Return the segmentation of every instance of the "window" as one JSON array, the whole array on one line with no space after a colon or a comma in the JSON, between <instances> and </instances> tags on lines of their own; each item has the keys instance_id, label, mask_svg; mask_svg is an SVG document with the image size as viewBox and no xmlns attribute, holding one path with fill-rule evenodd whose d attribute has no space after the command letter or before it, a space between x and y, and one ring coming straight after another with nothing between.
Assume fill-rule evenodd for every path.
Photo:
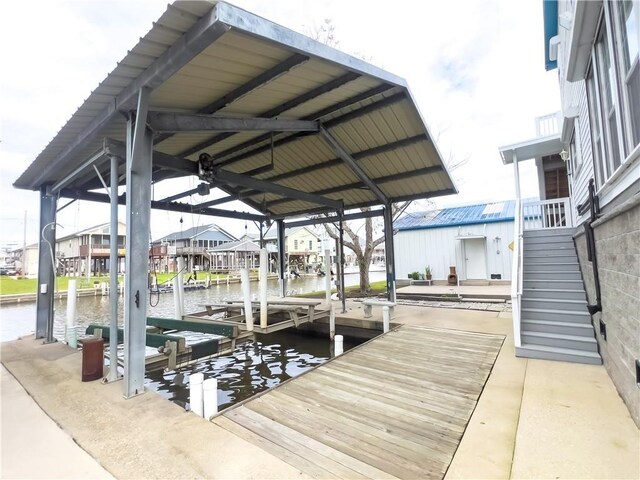
<instances>
[{"instance_id":1,"label":"window","mask_svg":"<svg viewBox=\"0 0 640 480\"><path fill-rule=\"evenodd\" d=\"M603 152L602 131L600 123L600 117L598 113L596 91L592 68L587 75L586 81L587 89L587 93L590 115L591 131L593 154L593 159L596 178L596 183L599 187L603 185L607 177L604 171Z\"/></svg>"},{"instance_id":2,"label":"window","mask_svg":"<svg viewBox=\"0 0 640 480\"><path fill-rule=\"evenodd\" d=\"M617 24L618 34L616 40L617 51L620 58L620 75L622 95L625 100L627 120L630 126L629 133L630 140L629 146L631 150L640 143L640 62L639 58L640 44L640 4L630 0L620 1L611 6L617 11Z\"/></svg>"},{"instance_id":3,"label":"window","mask_svg":"<svg viewBox=\"0 0 640 480\"><path fill-rule=\"evenodd\" d=\"M298 249L298 240L294 240L294 250L297 251Z\"/></svg>"},{"instance_id":4,"label":"window","mask_svg":"<svg viewBox=\"0 0 640 480\"><path fill-rule=\"evenodd\" d=\"M313 250L313 244L312 240L309 240L309 250Z\"/></svg>"}]
</instances>

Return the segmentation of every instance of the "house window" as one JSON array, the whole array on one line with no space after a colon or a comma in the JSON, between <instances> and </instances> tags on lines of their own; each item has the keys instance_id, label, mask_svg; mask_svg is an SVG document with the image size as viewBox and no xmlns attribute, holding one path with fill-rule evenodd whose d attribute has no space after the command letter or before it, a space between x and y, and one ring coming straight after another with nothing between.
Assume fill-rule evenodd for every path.
<instances>
[{"instance_id":1,"label":"house window","mask_svg":"<svg viewBox=\"0 0 640 480\"><path fill-rule=\"evenodd\" d=\"M622 95L625 100L624 104L628 107L625 112L629 125L630 151L640 143L640 60L639 56L640 46L640 4L629 0L615 2L612 6L617 12L616 16L618 20L615 25L619 34L615 35L618 54L621 58L619 64Z\"/></svg>"},{"instance_id":2,"label":"house window","mask_svg":"<svg viewBox=\"0 0 640 480\"><path fill-rule=\"evenodd\" d=\"M313 245L312 247L313 243L312 240L309 240L309 250L313 250Z\"/></svg>"},{"instance_id":3,"label":"house window","mask_svg":"<svg viewBox=\"0 0 640 480\"><path fill-rule=\"evenodd\" d=\"M637 2L627 1L604 2L598 31L592 52L591 63L586 77L592 135L594 165L598 188L603 186L640 143L640 70L638 54L640 47L640 6Z\"/></svg>"},{"instance_id":4,"label":"house window","mask_svg":"<svg viewBox=\"0 0 640 480\"><path fill-rule=\"evenodd\" d=\"M294 250L297 251L298 249L298 240L296 240L298 239L294 240Z\"/></svg>"}]
</instances>

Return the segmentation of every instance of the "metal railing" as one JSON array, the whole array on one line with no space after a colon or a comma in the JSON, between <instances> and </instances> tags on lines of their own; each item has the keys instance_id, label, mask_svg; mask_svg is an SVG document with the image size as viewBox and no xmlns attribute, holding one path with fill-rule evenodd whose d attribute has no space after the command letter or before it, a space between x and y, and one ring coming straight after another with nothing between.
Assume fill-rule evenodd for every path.
<instances>
[{"instance_id":1,"label":"metal railing","mask_svg":"<svg viewBox=\"0 0 640 480\"><path fill-rule=\"evenodd\" d=\"M512 264L512 275L511 290L514 343L515 347L521 347L521 306L521 301L523 281L523 233L524 223L523 206L520 199L516 199L514 225L514 256Z\"/></svg>"},{"instance_id":2,"label":"metal railing","mask_svg":"<svg viewBox=\"0 0 640 480\"><path fill-rule=\"evenodd\" d=\"M522 205L524 230L533 230L574 227L569 197L556 199L528 202Z\"/></svg>"}]
</instances>

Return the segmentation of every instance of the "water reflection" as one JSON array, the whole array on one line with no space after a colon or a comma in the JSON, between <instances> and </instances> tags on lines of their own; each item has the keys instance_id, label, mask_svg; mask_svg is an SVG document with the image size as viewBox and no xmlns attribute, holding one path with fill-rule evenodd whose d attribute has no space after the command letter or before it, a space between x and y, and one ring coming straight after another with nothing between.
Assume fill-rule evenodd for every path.
<instances>
[{"instance_id":1,"label":"water reflection","mask_svg":"<svg viewBox=\"0 0 640 480\"><path fill-rule=\"evenodd\" d=\"M232 355L208 360L188 368L167 372L154 372L147 375L146 387L157 392L164 397L183 407L187 407L189 402L188 379L191 374L199 372L204 374L205 378L216 378L218 382L218 400L219 410L246 399L323 363L332 356L331 344L328 338L311 337L287 331L283 331L265 335L259 335L256 342L238 346ZM361 342L355 339L345 338L345 351Z\"/></svg>"}]
</instances>

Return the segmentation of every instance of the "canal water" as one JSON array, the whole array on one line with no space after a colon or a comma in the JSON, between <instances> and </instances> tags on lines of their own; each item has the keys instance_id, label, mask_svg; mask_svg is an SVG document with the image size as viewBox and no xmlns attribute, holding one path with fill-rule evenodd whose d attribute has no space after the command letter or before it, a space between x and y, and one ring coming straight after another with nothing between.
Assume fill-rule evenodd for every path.
<instances>
[{"instance_id":1,"label":"canal water","mask_svg":"<svg viewBox=\"0 0 640 480\"><path fill-rule=\"evenodd\" d=\"M238 346L233 354L203 361L174 371L162 372L153 372L147 375L145 385L171 401L188 408L188 381L191 373L200 372L207 378L213 377L218 379L218 404L220 410L252 396L323 363L333 356L330 339L299 334L293 330L277 332L267 335L258 335L257 342ZM1 306L0 311L1 341L9 341L34 332L35 322L35 303ZM202 304L213 304L223 300L242 299L241 284L212 285L210 289L193 290L184 292L185 309L187 313L203 310ZM92 323L105 324L109 323L110 305L108 296L90 296L77 298L77 334L84 334L85 328ZM147 310L149 316L174 318L173 293L152 294ZM303 277L287 280L287 290L302 293L323 290L325 286L325 277ZM54 337L64 341L66 317L66 299L55 301ZM349 274L344 276L346 286L356 285L359 281L359 274ZM278 295L278 283L276 279L268 281L268 295ZM344 351L364 341L353 338L345 338ZM371 282L385 279L385 272L370 272ZM119 301L119 326L123 325L124 302L121 295ZM257 292L257 282L252 282L252 292Z\"/></svg>"}]
</instances>

